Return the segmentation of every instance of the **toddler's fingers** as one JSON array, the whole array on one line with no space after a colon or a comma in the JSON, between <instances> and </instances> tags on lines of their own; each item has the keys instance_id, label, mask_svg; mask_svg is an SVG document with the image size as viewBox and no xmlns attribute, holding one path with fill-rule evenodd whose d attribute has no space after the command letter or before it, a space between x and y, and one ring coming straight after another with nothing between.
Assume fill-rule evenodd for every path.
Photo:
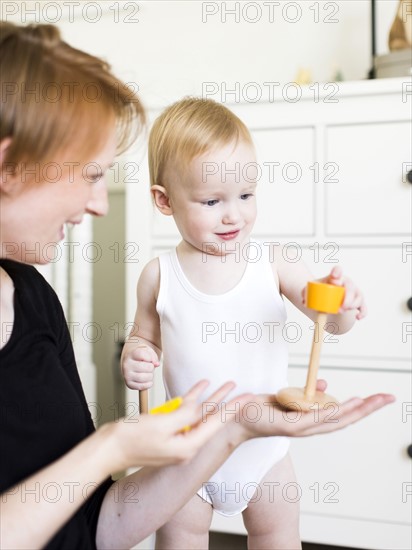
<instances>
[{"instance_id":1,"label":"toddler's fingers","mask_svg":"<svg viewBox=\"0 0 412 550\"><path fill-rule=\"evenodd\" d=\"M364 301L363 300L359 308L359 311L356 317L359 320L367 316L367 307Z\"/></svg>"},{"instance_id":2,"label":"toddler's fingers","mask_svg":"<svg viewBox=\"0 0 412 550\"><path fill-rule=\"evenodd\" d=\"M132 350L130 356L133 360L149 362L151 363L158 362L158 357L154 350L148 346L144 345L141 345Z\"/></svg>"},{"instance_id":3,"label":"toddler's fingers","mask_svg":"<svg viewBox=\"0 0 412 550\"><path fill-rule=\"evenodd\" d=\"M141 391L150 389L153 385L153 381L146 383L138 382L131 380L125 380L126 384L129 389Z\"/></svg>"},{"instance_id":4,"label":"toddler's fingers","mask_svg":"<svg viewBox=\"0 0 412 550\"><path fill-rule=\"evenodd\" d=\"M153 382L153 373L151 372L145 372L139 371L141 372L133 372L129 374L129 380L136 383L145 384L149 383L152 384ZM141 388L144 389L146 388Z\"/></svg>"},{"instance_id":5,"label":"toddler's fingers","mask_svg":"<svg viewBox=\"0 0 412 550\"><path fill-rule=\"evenodd\" d=\"M301 292L302 304L305 305L306 305L306 301L307 287L305 286L302 290Z\"/></svg>"},{"instance_id":6,"label":"toddler's fingers","mask_svg":"<svg viewBox=\"0 0 412 550\"><path fill-rule=\"evenodd\" d=\"M316 390L318 391L325 392L327 388L327 384L326 380L322 379L318 379L316 383Z\"/></svg>"},{"instance_id":7,"label":"toddler's fingers","mask_svg":"<svg viewBox=\"0 0 412 550\"><path fill-rule=\"evenodd\" d=\"M363 302L363 296L359 293L355 295L351 305L351 309L360 309L361 306Z\"/></svg>"},{"instance_id":8,"label":"toddler's fingers","mask_svg":"<svg viewBox=\"0 0 412 550\"><path fill-rule=\"evenodd\" d=\"M342 268L339 266L335 266L331 271L328 278L330 284L334 284L340 286L342 286L343 282L343 276L342 278L343 273Z\"/></svg>"},{"instance_id":9,"label":"toddler's fingers","mask_svg":"<svg viewBox=\"0 0 412 550\"><path fill-rule=\"evenodd\" d=\"M340 310L342 312L350 310L359 310L357 317L357 319L360 312L363 317L366 312L366 308L363 296L361 292L358 291L354 293L349 293L345 298Z\"/></svg>"},{"instance_id":10,"label":"toddler's fingers","mask_svg":"<svg viewBox=\"0 0 412 550\"><path fill-rule=\"evenodd\" d=\"M154 369L154 365L150 362L136 361L125 362L124 368L125 366L125 371L129 377L133 377L142 373L146 374L147 372L153 376Z\"/></svg>"}]
</instances>

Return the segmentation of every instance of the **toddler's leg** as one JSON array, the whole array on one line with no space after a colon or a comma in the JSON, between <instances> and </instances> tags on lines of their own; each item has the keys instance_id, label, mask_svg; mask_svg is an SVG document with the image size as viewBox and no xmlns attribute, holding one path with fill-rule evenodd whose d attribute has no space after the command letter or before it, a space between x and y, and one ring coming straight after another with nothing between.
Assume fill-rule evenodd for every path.
<instances>
[{"instance_id":1,"label":"toddler's leg","mask_svg":"<svg viewBox=\"0 0 412 550\"><path fill-rule=\"evenodd\" d=\"M243 515L245 526L248 532L248 550L296 550L301 549L299 530L299 502L290 502L296 498L291 488L285 500L282 495L282 491L287 483L296 483L295 474L289 453L285 458L271 468L262 481L258 490Z\"/></svg>"},{"instance_id":2,"label":"toddler's leg","mask_svg":"<svg viewBox=\"0 0 412 550\"><path fill-rule=\"evenodd\" d=\"M204 501L198 495L194 495L190 501L173 516L173 518L156 532L156 550L180 550L184 549L199 550L207 550L209 541L209 530L212 519L212 506Z\"/></svg>"}]
</instances>

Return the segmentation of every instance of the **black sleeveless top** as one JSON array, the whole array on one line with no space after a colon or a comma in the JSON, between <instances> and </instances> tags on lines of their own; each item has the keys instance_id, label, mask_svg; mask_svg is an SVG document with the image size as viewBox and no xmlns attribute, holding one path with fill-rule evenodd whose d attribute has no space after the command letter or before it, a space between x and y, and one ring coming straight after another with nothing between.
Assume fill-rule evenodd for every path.
<instances>
[{"instance_id":1,"label":"black sleeveless top","mask_svg":"<svg viewBox=\"0 0 412 550\"><path fill-rule=\"evenodd\" d=\"M0 265L8 274L14 282L14 322L9 340L0 352L0 493L19 483L22 498L29 502L42 497L52 503L70 497L70 478L62 488L52 482L46 487L29 487L19 482L59 458L94 431L94 426L86 401L77 369L70 336L61 305L55 292L34 267L7 260L0 260ZM95 536L98 517L102 500L112 481L106 480L46 546L50 549L95 549ZM0 328L4 331L10 331L11 327L1 321Z\"/></svg>"}]
</instances>

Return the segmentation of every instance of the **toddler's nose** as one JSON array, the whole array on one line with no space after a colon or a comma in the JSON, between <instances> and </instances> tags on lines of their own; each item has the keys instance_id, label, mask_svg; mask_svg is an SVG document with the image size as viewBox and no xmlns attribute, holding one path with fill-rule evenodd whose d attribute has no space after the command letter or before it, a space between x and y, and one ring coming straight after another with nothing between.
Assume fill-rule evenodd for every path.
<instances>
[{"instance_id":1,"label":"toddler's nose","mask_svg":"<svg viewBox=\"0 0 412 550\"><path fill-rule=\"evenodd\" d=\"M234 205L228 205L228 206L225 210L222 220L222 223L227 224L235 224L239 221L240 217L239 209Z\"/></svg>"}]
</instances>

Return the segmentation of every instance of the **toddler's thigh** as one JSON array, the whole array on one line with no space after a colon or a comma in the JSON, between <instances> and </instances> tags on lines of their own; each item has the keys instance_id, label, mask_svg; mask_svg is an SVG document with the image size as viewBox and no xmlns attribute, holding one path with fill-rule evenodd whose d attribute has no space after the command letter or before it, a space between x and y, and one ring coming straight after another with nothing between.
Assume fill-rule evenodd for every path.
<instances>
[{"instance_id":1,"label":"toddler's thigh","mask_svg":"<svg viewBox=\"0 0 412 550\"><path fill-rule=\"evenodd\" d=\"M283 531L290 534L299 532L299 513L300 489L297 483L291 458L289 452L284 458L273 466L266 474L260 483L246 510L243 513L244 522L249 534L250 535L257 534L261 535L275 530L279 534Z\"/></svg>"},{"instance_id":2,"label":"toddler's thigh","mask_svg":"<svg viewBox=\"0 0 412 550\"><path fill-rule=\"evenodd\" d=\"M156 550L180 550L183 548L189 548L192 550L202 550L208 547L208 534L212 518L212 509L211 505L202 500L196 493L189 501L186 505L182 508L163 526L156 532Z\"/></svg>"}]
</instances>

